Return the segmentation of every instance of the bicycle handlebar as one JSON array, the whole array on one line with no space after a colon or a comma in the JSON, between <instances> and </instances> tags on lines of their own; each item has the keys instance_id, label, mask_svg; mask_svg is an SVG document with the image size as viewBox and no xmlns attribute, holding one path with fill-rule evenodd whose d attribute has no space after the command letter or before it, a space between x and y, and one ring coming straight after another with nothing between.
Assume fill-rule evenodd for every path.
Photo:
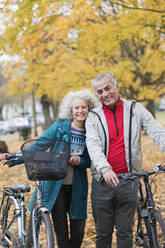
<instances>
[{"instance_id":1,"label":"bicycle handlebar","mask_svg":"<svg viewBox=\"0 0 165 248\"><path fill-rule=\"evenodd\" d=\"M8 167L11 167L15 165L10 162L16 161L19 157L23 157L24 156L20 153L9 153L7 154L6 155L6 162L2 164L5 165L3 166L8 165Z\"/></svg>"},{"instance_id":2,"label":"bicycle handlebar","mask_svg":"<svg viewBox=\"0 0 165 248\"><path fill-rule=\"evenodd\" d=\"M150 175L157 174L159 172L165 172L165 166L162 166L160 164L156 165L153 169L153 171L147 172L149 171L135 172L130 173L122 174L117 175L119 179L123 179L125 181L133 179L135 177L149 177Z\"/></svg>"},{"instance_id":3,"label":"bicycle handlebar","mask_svg":"<svg viewBox=\"0 0 165 248\"><path fill-rule=\"evenodd\" d=\"M16 153L8 153L6 156L6 160L8 160L8 161L14 158L17 158Z\"/></svg>"}]
</instances>

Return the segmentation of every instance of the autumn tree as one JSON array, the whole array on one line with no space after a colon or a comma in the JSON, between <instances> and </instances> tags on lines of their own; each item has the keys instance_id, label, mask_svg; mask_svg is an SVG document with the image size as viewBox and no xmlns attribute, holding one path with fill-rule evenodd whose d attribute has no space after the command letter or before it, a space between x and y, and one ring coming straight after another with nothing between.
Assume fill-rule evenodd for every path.
<instances>
[{"instance_id":1,"label":"autumn tree","mask_svg":"<svg viewBox=\"0 0 165 248\"><path fill-rule=\"evenodd\" d=\"M1 72L0 74L0 100L1 98L0 103L0 120L3 120L2 111L4 106L6 102L6 97L4 93L5 91L4 86L6 82Z\"/></svg>"},{"instance_id":2,"label":"autumn tree","mask_svg":"<svg viewBox=\"0 0 165 248\"><path fill-rule=\"evenodd\" d=\"M77 4L77 14L74 21L77 23L78 34L79 46L79 52L92 64L96 71L95 74L102 71L110 71L114 72L120 83L122 95L130 98L134 98L145 103L148 107L150 111L154 114L154 102L165 90L165 66L164 53L165 51L164 38L165 23L164 16L165 3L161 0L158 6L154 1L95 1L90 1L91 7L90 11L88 13ZM92 12L92 7L95 13L96 14L88 14Z\"/></svg>"},{"instance_id":3,"label":"autumn tree","mask_svg":"<svg viewBox=\"0 0 165 248\"><path fill-rule=\"evenodd\" d=\"M8 96L8 83L4 76L3 75L3 71L1 65L0 67L0 71L1 69L0 74L0 120L3 120L4 119L3 112L4 106L7 104L11 104L11 105L17 101L15 97L13 96Z\"/></svg>"},{"instance_id":4,"label":"autumn tree","mask_svg":"<svg viewBox=\"0 0 165 248\"><path fill-rule=\"evenodd\" d=\"M68 1L52 1L8 0L5 7L5 13L10 13L8 22L6 24L6 31L3 35L3 41L0 48L7 53L19 55L18 67L23 66L24 72L17 80L13 79L11 83L11 90L17 92L17 85L21 84L24 78L25 85L24 90L30 92L35 86L37 96L46 96L50 99L55 99L58 101L67 91L86 87L90 87L90 80L100 72L109 71L114 72L120 84L122 95L142 101L147 104L154 115L154 101L164 90L164 53L165 49L164 44L164 14L165 4L163 0L158 3L153 0L148 0L138 1L134 0L110 1L93 0L89 1L84 0ZM8 7L14 2L16 6L14 10Z\"/></svg>"}]
</instances>

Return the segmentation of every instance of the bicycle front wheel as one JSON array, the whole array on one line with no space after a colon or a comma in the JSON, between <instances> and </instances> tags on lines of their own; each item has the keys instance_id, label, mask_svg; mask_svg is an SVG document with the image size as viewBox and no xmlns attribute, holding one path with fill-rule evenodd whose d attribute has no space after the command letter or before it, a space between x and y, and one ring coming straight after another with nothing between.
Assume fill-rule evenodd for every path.
<instances>
[{"instance_id":1,"label":"bicycle front wheel","mask_svg":"<svg viewBox=\"0 0 165 248\"><path fill-rule=\"evenodd\" d=\"M52 227L52 225L49 214L48 213L40 212L39 212L37 216L36 223L37 247L48 248L54 248L54 235Z\"/></svg>"},{"instance_id":2,"label":"bicycle front wheel","mask_svg":"<svg viewBox=\"0 0 165 248\"><path fill-rule=\"evenodd\" d=\"M138 221L138 225L135 241L137 247L150 248L150 233L151 233L150 229L150 225L147 219L145 218L140 218L140 215Z\"/></svg>"},{"instance_id":3,"label":"bicycle front wheel","mask_svg":"<svg viewBox=\"0 0 165 248\"><path fill-rule=\"evenodd\" d=\"M21 239L19 238L19 234L21 222L21 218L19 214L18 213L18 207L17 207L15 202L12 198L8 198L5 205L3 206L2 213L2 220L1 224L2 228L2 237L1 241L3 245L6 245L6 247L11 247L16 248L21 247Z\"/></svg>"},{"instance_id":4,"label":"bicycle front wheel","mask_svg":"<svg viewBox=\"0 0 165 248\"><path fill-rule=\"evenodd\" d=\"M158 209L157 211L156 209L155 215L154 226L154 230L156 235L154 236L156 236L156 240L158 248L165 248L165 223L162 217L160 209Z\"/></svg>"}]
</instances>

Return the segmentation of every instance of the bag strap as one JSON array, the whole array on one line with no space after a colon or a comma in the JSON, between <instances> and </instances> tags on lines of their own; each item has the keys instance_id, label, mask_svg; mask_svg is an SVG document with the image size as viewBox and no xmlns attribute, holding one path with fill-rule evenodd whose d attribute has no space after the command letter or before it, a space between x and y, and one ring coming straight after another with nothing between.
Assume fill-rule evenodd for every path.
<instances>
[{"instance_id":1,"label":"bag strap","mask_svg":"<svg viewBox=\"0 0 165 248\"><path fill-rule=\"evenodd\" d=\"M132 116L134 103L135 104L137 103L134 101L132 101L130 109L130 113L129 128L129 164L130 172L132 172L132 165L131 161L132 155L131 145L132 131Z\"/></svg>"}]
</instances>

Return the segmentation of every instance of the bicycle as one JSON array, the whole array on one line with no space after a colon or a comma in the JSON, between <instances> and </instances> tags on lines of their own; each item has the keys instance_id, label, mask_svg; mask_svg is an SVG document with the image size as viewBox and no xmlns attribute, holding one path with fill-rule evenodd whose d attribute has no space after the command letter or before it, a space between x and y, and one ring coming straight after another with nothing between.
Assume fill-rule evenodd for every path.
<instances>
[{"instance_id":1,"label":"bicycle","mask_svg":"<svg viewBox=\"0 0 165 248\"><path fill-rule=\"evenodd\" d=\"M24 161L27 174L29 179L36 182L36 204L32 207L31 216L30 216L32 224L30 225L31 229L27 234L25 229L26 220L25 193L30 191L30 187L27 185L12 185L12 187L3 189L3 196L2 201L0 206L0 210L2 213L1 224L2 230L1 245L4 247L25 248L28 242L28 248L54 248L54 234L48 210L48 208L42 205L42 185L40 180L54 180L60 179L64 176L63 173L62 162L67 159L66 154L69 154L69 151L64 149L64 152L50 152L52 141L43 139L31 140L24 142L21 148L22 154L8 154L6 157L7 161L6 163L9 167L16 166L15 162L22 156ZM55 161L58 167L60 167L60 174L57 174L54 167L53 176L51 173L52 169L52 165ZM49 147L48 151L45 150L49 143ZM39 147L45 151L35 149ZM65 145L65 141L58 140L59 142L63 142ZM54 148L57 150L58 145ZM36 146L37 141L39 144Z\"/></svg>"},{"instance_id":2,"label":"bicycle","mask_svg":"<svg viewBox=\"0 0 165 248\"><path fill-rule=\"evenodd\" d=\"M1 225L2 231L2 235L0 244L4 247L25 247L25 242L26 234L25 230L26 216L26 210L24 202L24 195L26 192L30 192L31 189L29 185L21 184L14 184L9 188L7 187L3 188L3 194L2 201L0 206L0 210L2 213Z\"/></svg>"},{"instance_id":3,"label":"bicycle","mask_svg":"<svg viewBox=\"0 0 165 248\"><path fill-rule=\"evenodd\" d=\"M149 172L145 171L138 173L134 173L134 172L121 175L118 177L124 179L124 181L127 181L132 180L132 184L133 182L134 177L136 177L143 178L144 186L143 188L142 183L141 181L140 183L138 201L136 213L137 213L137 225L135 237L135 242L136 246L140 247L149 248L165 248L165 223L163 218L161 212L160 208L156 206L153 196L155 192L153 193L152 194L152 190L151 186L154 181L154 179L160 172L165 172L165 166L158 165L154 167L153 171ZM151 181L151 184L149 181L149 177L154 174L154 177Z\"/></svg>"},{"instance_id":4,"label":"bicycle","mask_svg":"<svg viewBox=\"0 0 165 248\"><path fill-rule=\"evenodd\" d=\"M24 196L26 192L30 192L30 186L22 184L15 184L8 188L3 188L3 196L1 204L0 211L2 211L2 220L1 218L2 235L1 242L2 246L7 247L22 248L26 247L27 233L25 229L26 219L26 212L27 210L25 206L25 196ZM36 205L32 211L32 226L33 246L32 243L32 239L30 236L29 239L30 246L34 248L44 247L53 248L54 246L54 236L51 221L48 213L48 209L42 206L42 189L40 181L36 181L37 191ZM9 154L8 159L7 157L9 163L12 160L17 158L19 156L16 154ZM45 241L44 246L43 245L43 240ZM8 198L4 201L6 196ZM45 237L42 236L45 234ZM8 166L11 167L11 165Z\"/></svg>"}]
</instances>

